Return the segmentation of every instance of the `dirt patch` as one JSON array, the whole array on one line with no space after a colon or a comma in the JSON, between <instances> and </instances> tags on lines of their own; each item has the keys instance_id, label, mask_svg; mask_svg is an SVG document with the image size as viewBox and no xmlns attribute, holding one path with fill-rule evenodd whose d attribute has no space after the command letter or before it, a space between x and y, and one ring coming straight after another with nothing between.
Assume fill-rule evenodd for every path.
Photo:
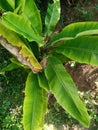
<instances>
[{"instance_id":1,"label":"dirt patch","mask_svg":"<svg viewBox=\"0 0 98 130\"><path fill-rule=\"evenodd\" d=\"M74 82L75 82L77 86L80 91L85 91L94 90L98 88L98 67L85 64L78 64L78 63L73 67L71 66L71 62L67 62L69 63L65 63L65 67L69 73L70 73L72 77Z\"/></svg>"},{"instance_id":2,"label":"dirt patch","mask_svg":"<svg viewBox=\"0 0 98 130\"><path fill-rule=\"evenodd\" d=\"M75 0L77 1L73 0L65 0L65 3L64 0L61 0L61 17L60 21L57 26L56 30L60 30L58 31L62 30L62 28L71 23L83 21L98 21L98 0ZM68 3L68 1L73 1L75 2Z\"/></svg>"},{"instance_id":3,"label":"dirt patch","mask_svg":"<svg viewBox=\"0 0 98 130\"><path fill-rule=\"evenodd\" d=\"M73 67L71 67L71 64L73 63L69 62L67 63L65 63L65 67L72 77L73 80L78 88L79 91L84 92L90 93L90 97L94 100L95 100L96 103L98 103L98 97L97 99L98 95L98 67L85 64L77 64Z\"/></svg>"}]
</instances>

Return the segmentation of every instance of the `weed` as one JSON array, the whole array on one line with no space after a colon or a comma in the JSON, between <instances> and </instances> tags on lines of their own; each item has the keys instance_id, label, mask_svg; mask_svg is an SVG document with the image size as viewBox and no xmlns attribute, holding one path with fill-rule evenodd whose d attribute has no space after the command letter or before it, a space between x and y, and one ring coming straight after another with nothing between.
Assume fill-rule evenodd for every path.
<instances>
[{"instance_id":1,"label":"weed","mask_svg":"<svg viewBox=\"0 0 98 130\"><path fill-rule=\"evenodd\" d=\"M18 69L10 72L3 73L2 76L0 73L0 105L1 103L0 110L0 130L23 130L22 121L22 112L23 114L22 109L24 108L22 108L24 93L23 94L24 88L25 80L27 73L28 72L24 72L22 69ZM11 55L2 47L0 45L0 68L2 68L6 66L11 61L7 60L9 59ZM21 74L23 75L20 75Z\"/></svg>"}]
</instances>

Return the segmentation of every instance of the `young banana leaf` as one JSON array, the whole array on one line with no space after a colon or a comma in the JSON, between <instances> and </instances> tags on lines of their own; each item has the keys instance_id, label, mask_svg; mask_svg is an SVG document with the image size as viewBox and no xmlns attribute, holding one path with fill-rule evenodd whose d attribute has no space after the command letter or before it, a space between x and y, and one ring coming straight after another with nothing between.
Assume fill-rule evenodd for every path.
<instances>
[{"instance_id":1,"label":"young banana leaf","mask_svg":"<svg viewBox=\"0 0 98 130\"><path fill-rule=\"evenodd\" d=\"M45 19L45 34L47 38L51 35L54 30L56 25L58 22L60 18L60 10L61 12L60 7L60 1L58 0L54 0L54 2L53 3L48 5L47 13Z\"/></svg>"},{"instance_id":2,"label":"young banana leaf","mask_svg":"<svg viewBox=\"0 0 98 130\"><path fill-rule=\"evenodd\" d=\"M35 0L27 0L25 1L24 12L30 21L32 26L32 28L33 30L41 35L42 33L42 23L40 13L34 1Z\"/></svg>"}]
</instances>

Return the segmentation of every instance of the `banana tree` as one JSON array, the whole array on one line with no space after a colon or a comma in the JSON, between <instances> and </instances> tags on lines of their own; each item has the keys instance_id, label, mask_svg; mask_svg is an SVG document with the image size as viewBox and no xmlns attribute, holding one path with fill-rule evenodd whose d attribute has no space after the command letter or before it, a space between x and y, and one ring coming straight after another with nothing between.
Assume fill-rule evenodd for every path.
<instances>
[{"instance_id":1,"label":"banana tree","mask_svg":"<svg viewBox=\"0 0 98 130\"><path fill-rule=\"evenodd\" d=\"M46 93L50 92L54 95L58 102L71 116L79 121L84 127L89 127L90 123L90 119L85 105L80 98L78 94L78 91L70 75L63 66L63 61L67 62L69 60L74 60L81 63L85 63L93 65L98 65L98 22L80 22L71 24L63 28L61 32L57 34L53 35L54 29L60 18L60 0L55 0L50 4L48 6L47 13L45 17L45 26L43 30L43 24L41 19L40 12L35 4L34 0L0 0L0 7L4 13L0 19L0 44L4 47L11 53L15 56L14 57L11 64L1 70L2 71L9 71L16 68L21 67L28 70L28 75L26 83L25 92L25 97L23 107L23 120L24 130L42 130L44 122L44 117L47 110L48 98Z\"/></svg>"}]
</instances>

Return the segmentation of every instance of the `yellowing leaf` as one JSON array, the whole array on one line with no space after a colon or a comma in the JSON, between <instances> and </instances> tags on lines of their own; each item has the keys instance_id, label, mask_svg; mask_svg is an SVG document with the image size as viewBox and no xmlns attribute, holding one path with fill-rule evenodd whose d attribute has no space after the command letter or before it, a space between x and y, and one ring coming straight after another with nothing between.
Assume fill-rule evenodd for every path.
<instances>
[{"instance_id":1,"label":"yellowing leaf","mask_svg":"<svg viewBox=\"0 0 98 130\"><path fill-rule=\"evenodd\" d=\"M3 46L9 51L21 62L26 65L35 73L42 70L42 68L38 61L37 60L32 52L27 47L19 36L14 32L8 29L3 25L2 21L0 21L0 42L2 46Z\"/></svg>"}]
</instances>

